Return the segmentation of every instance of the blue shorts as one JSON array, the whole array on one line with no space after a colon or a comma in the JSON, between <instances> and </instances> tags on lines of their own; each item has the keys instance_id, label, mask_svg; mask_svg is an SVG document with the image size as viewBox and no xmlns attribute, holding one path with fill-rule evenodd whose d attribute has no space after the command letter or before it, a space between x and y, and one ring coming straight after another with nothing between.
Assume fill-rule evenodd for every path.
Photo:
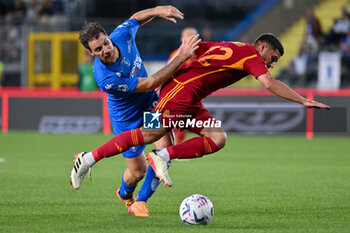
<instances>
[{"instance_id":1,"label":"blue shorts","mask_svg":"<svg viewBox=\"0 0 350 233\"><path fill-rule=\"evenodd\" d=\"M112 122L112 126L114 134L117 135L120 133L130 130L138 128L142 126L143 120L142 115L141 117L133 121L117 122ZM143 151L146 146L144 145L138 145L140 146L135 146L124 152L121 154L126 158L132 158L136 157L143 152Z\"/></svg>"},{"instance_id":2,"label":"blue shorts","mask_svg":"<svg viewBox=\"0 0 350 233\"><path fill-rule=\"evenodd\" d=\"M125 121L121 121L115 122L117 121L111 121L112 128L115 135L117 135L120 133L130 130L134 129L139 128L143 125L143 112L146 111L152 111L152 109L156 106L158 98L157 96L154 96L154 99L149 101L149 106L144 109L146 110L142 110L138 112L137 116L136 116L131 120ZM126 158L132 158L136 157L141 154L146 146L147 145L138 145L140 146L135 146L124 152L121 154Z\"/></svg>"}]
</instances>

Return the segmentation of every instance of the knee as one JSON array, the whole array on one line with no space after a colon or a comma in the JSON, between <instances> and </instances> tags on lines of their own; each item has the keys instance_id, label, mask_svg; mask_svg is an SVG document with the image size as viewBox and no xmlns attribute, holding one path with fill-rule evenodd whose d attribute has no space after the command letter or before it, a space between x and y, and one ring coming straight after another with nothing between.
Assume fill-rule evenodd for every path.
<instances>
[{"instance_id":1,"label":"knee","mask_svg":"<svg viewBox=\"0 0 350 233\"><path fill-rule=\"evenodd\" d=\"M155 135L150 132L149 132L145 131L147 132L142 132L144 143L145 144L150 144L154 142L155 140L156 142L156 138Z\"/></svg>"},{"instance_id":2,"label":"knee","mask_svg":"<svg viewBox=\"0 0 350 233\"><path fill-rule=\"evenodd\" d=\"M137 181L137 182L143 179L146 173L146 170L137 170L132 172L132 176L134 177L135 181Z\"/></svg>"},{"instance_id":3,"label":"knee","mask_svg":"<svg viewBox=\"0 0 350 233\"><path fill-rule=\"evenodd\" d=\"M156 142L158 140L167 133L167 131L163 129L152 129L152 130L141 128L142 135L144 140L144 144L150 144Z\"/></svg>"},{"instance_id":4,"label":"knee","mask_svg":"<svg viewBox=\"0 0 350 233\"><path fill-rule=\"evenodd\" d=\"M227 137L227 136L224 130L222 129L220 129L214 132L212 131L203 132L202 135L203 136L211 139L216 145L218 149L219 150L225 146L226 145Z\"/></svg>"},{"instance_id":5,"label":"knee","mask_svg":"<svg viewBox=\"0 0 350 233\"><path fill-rule=\"evenodd\" d=\"M144 164L140 164L139 166L133 168L129 168L129 171L132 178L133 182L138 182L144 178L146 174L147 168L147 166L145 162Z\"/></svg>"},{"instance_id":6,"label":"knee","mask_svg":"<svg viewBox=\"0 0 350 233\"><path fill-rule=\"evenodd\" d=\"M216 138L212 139L217 146L218 148L218 150L222 148L226 145L227 139L227 134L224 132L220 132L219 134L215 135L215 137Z\"/></svg>"}]
</instances>

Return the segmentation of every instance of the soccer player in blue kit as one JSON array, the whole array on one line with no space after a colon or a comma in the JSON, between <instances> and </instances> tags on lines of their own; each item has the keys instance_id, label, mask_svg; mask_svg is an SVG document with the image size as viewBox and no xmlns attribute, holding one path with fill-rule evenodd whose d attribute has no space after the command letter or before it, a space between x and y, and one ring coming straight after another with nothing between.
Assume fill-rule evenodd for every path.
<instances>
[{"instance_id":1,"label":"soccer player in blue kit","mask_svg":"<svg viewBox=\"0 0 350 233\"><path fill-rule=\"evenodd\" d=\"M200 41L198 34L183 41L174 59L163 68L148 78L141 58L136 45L135 38L138 28L156 17L160 17L176 23L176 18L183 19L183 14L173 6L160 6L136 12L131 18L120 25L108 36L104 29L98 23L89 23L85 25L79 36L80 41L90 54L95 56L94 73L96 81L101 90L108 94L108 108L114 134L117 135L122 132L138 128L142 125L143 112L152 110L157 105L158 97L154 89L169 79L174 72L189 58L194 55ZM122 153L126 160L128 166L123 174L121 185L116 191L117 196L129 210L130 213L136 216L150 216L146 203L158 186L160 182L151 167L146 165L145 157L143 152L145 145L133 147ZM71 183L74 189L79 189L86 173L90 174L91 168L96 162L92 153L82 153L76 155L74 166L71 172ZM172 141L170 135L166 135L154 144L159 149L171 145ZM136 200L133 194L137 184L147 173Z\"/></svg>"}]
</instances>

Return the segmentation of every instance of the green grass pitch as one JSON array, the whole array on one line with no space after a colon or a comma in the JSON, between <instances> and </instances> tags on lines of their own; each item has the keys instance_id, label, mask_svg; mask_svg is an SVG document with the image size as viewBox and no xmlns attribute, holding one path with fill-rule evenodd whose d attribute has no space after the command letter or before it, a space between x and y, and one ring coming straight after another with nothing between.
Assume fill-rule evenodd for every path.
<instances>
[{"instance_id":1,"label":"green grass pitch","mask_svg":"<svg viewBox=\"0 0 350 233\"><path fill-rule=\"evenodd\" d=\"M294 136L229 136L227 146L216 154L188 161L174 161L169 171L174 183L172 188L161 186L148 202L151 218L136 218L130 215L127 210L115 197L114 192L120 183L122 173L126 166L124 159L120 156L102 160L92 168L92 181L85 180L80 190L76 192L69 184L69 177L73 162L73 153L91 150L105 142L112 136L94 135L58 135L23 132L11 132L7 134L0 134L0 232L171 232L336 232L350 232L350 156L349 137L317 137L312 140ZM196 193L203 194L213 202L215 213L212 222L206 226L189 226L182 223L178 214L180 202L189 195Z\"/></svg>"}]
</instances>

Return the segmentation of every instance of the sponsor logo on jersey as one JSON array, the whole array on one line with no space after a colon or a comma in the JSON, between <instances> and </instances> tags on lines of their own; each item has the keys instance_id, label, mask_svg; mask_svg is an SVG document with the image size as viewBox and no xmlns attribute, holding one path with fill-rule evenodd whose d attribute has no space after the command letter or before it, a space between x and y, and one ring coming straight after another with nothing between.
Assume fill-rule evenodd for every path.
<instances>
[{"instance_id":1,"label":"sponsor logo on jersey","mask_svg":"<svg viewBox=\"0 0 350 233\"><path fill-rule=\"evenodd\" d=\"M142 59L137 55L134 61L131 71L131 77L134 77L139 74L139 70L141 69L142 61Z\"/></svg>"}]
</instances>

